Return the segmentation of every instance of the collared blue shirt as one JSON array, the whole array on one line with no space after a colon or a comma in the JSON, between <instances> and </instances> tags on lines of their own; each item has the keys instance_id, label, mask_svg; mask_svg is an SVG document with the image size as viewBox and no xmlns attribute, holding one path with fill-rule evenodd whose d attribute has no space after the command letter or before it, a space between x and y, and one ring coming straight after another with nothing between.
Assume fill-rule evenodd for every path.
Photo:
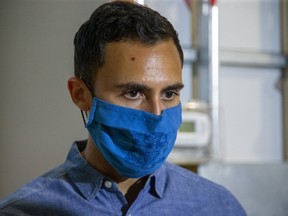
<instances>
[{"instance_id":1,"label":"collared blue shirt","mask_svg":"<svg viewBox=\"0 0 288 216\"><path fill-rule=\"evenodd\" d=\"M86 147L86 142L78 142L73 144L65 163L40 177L32 181L4 200L0 204L0 216L12 215L23 216L29 215L46 216L115 216L121 216L125 215L136 216L185 216L189 215L206 216L230 216L244 216L246 214L242 207L229 191L224 188L201 177L183 168L168 163L164 163L161 168L154 173L150 175L143 189L131 206L128 206L126 199L118 189L117 184L99 173L82 158L80 152Z\"/></svg>"}]
</instances>

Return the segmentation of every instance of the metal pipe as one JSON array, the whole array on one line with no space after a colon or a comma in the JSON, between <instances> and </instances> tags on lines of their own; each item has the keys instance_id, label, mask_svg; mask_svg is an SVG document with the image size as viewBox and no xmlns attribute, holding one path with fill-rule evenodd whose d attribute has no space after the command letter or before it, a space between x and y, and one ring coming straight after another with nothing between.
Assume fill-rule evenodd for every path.
<instances>
[{"instance_id":1,"label":"metal pipe","mask_svg":"<svg viewBox=\"0 0 288 216\"><path fill-rule=\"evenodd\" d=\"M218 7L215 0L210 0L211 9L210 13L209 26L209 44L208 48L209 56L209 75L210 81L209 100L212 108L211 112L212 124L212 155L214 160L220 160L224 157L222 157L219 135L219 29L218 25L219 21Z\"/></svg>"},{"instance_id":2,"label":"metal pipe","mask_svg":"<svg viewBox=\"0 0 288 216\"><path fill-rule=\"evenodd\" d=\"M283 68L287 67L287 63L285 55L282 55L278 53L274 53L254 52L249 52L237 50L220 50L220 64L226 66L232 66L251 67L255 67L276 68Z\"/></svg>"},{"instance_id":3,"label":"metal pipe","mask_svg":"<svg viewBox=\"0 0 288 216\"><path fill-rule=\"evenodd\" d=\"M287 67L282 69L282 87L283 95L282 93L283 109L283 134L284 138L283 153L283 159L287 161L288 159L288 67L286 66ZM282 47L282 52L286 57L286 61L288 61L288 0L281 0L280 3L281 24L281 33L282 39L281 43Z\"/></svg>"},{"instance_id":4,"label":"metal pipe","mask_svg":"<svg viewBox=\"0 0 288 216\"><path fill-rule=\"evenodd\" d=\"M191 5L190 9L192 14L192 48L195 50L199 50L201 42L200 41L200 29L199 29L201 25L200 26L201 18L201 1L190 0L190 5ZM198 62L194 62L194 63L192 66L192 71L193 69L192 76L192 98L197 99L195 98L199 98L199 60Z\"/></svg>"}]
</instances>

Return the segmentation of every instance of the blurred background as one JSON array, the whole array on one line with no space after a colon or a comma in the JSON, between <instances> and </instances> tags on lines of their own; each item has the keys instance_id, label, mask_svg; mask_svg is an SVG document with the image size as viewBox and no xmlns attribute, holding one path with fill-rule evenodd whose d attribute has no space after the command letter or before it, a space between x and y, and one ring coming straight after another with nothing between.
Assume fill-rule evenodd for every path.
<instances>
[{"instance_id":1,"label":"blurred background","mask_svg":"<svg viewBox=\"0 0 288 216\"><path fill-rule=\"evenodd\" d=\"M194 170L203 176L224 185L233 192L250 215L288 215L288 167L286 162L288 158L287 117L288 105L287 101L288 91L287 77L288 67L288 0L143 0L137 2L151 7L169 19L178 31L185 57L185 63L183 69L183 78L185 85L182 96L183 110L183 126L179 132L176 144L168 160ZM80 25L87 20L93 11L106 0L0 0L0 96L1 100L0 113L0 200L27 182L63 162L73 141L87 138L87 132L83 125L80 112L71 101L66 85L68 78L73 75L73 38Z\"/></svg>"}]
</instances>

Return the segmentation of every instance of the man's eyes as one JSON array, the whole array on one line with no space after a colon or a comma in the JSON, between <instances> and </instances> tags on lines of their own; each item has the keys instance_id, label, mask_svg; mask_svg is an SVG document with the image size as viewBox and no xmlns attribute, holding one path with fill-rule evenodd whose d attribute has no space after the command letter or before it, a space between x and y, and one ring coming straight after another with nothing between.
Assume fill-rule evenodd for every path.
<instances>
[{"instance_id":1,"label":"man's eyes","mask_svg":"<svg viewBox=\"0 0 288 216\"><path fill-rule=\"evenodd\" d=\"M140 95L141 97L141 93L137 90L130 90L126 92L125 91L124 95L126 98L131 99L135 99L139 98Z\"/></svg>"},{"instance_id":2,"label":"man's eyes","mask_svg":"<svg viewBox=\"0 0 288 216\"><path fill-rule=\"evenodd\" d=\"M179 91L171 90L167 91L166 90L163 94L162 99L165 100L171 100L175 98L177 96L179 96Z\"/></svg>"},{"instance_id":3,"label":"man's eyes","mask_svg":"<svg viewBox=\"0 0 288 216\"><path fill-rule=\"evenodd\" d=\"M130 100L134 100L139 99L143 97L145 97L144 93L139 90L133 89L135 90L129 90L123 93L124 97ZM176 97L180 95L180 91L176 90L168 90L166 91L161 93L161 99L167 101L172 100Z\"/></svg>"}]
</instances>

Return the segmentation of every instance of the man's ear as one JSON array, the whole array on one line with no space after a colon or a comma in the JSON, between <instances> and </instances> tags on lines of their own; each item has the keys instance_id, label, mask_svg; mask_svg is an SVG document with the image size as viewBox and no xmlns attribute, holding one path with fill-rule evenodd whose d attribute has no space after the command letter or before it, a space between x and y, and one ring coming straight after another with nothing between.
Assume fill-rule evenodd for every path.
<instances>
[{"instance_id":1,"label":"man's ear","mask_svg":"<svg viewBox=\"0 0 288 216\"><path fill-rule=\"evenodd\" d=\"M67 85L68 89L70 93L71 98L75 105L81 110L85 111L89 111L92 105L92 97L91 93L85 84L82 80L76 77L72 77L68 80Z\"/></svg>"}]
</instances>

